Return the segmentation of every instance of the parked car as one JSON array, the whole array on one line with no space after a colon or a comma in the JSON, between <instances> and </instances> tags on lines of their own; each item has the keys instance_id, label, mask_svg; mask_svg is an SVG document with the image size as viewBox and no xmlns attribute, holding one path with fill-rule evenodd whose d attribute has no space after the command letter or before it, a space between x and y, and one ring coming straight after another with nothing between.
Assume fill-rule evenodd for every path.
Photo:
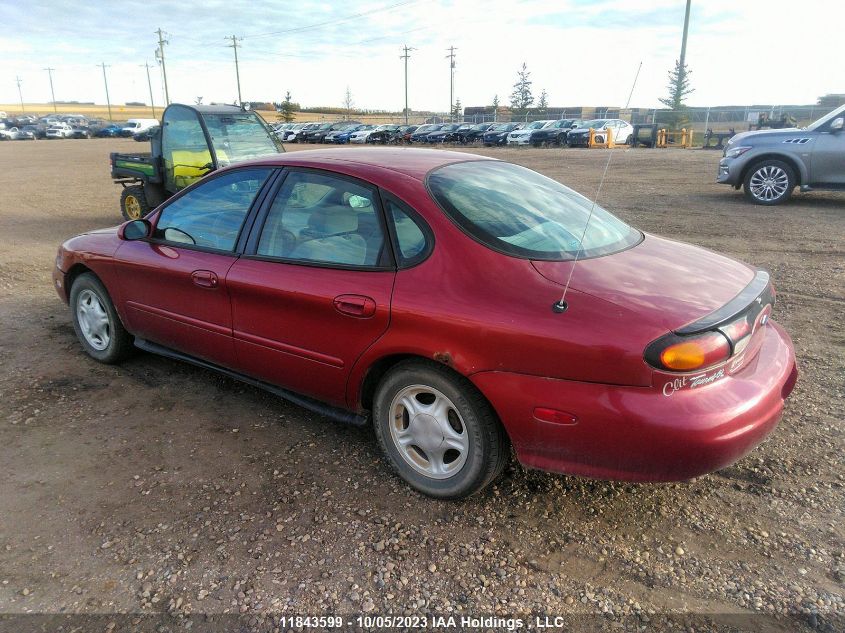
<instances>
[{"instance_id":1,"label":"parked car","mask_svg":"<svg viewBox=\"0 0 845 633\"><path fill-rule=\"evenodd\" d=\"M405 126L400 126L399 132L397 132L393 141L399 143L406 143L406 144L411 142L411 136L419 129L420 125L409 125Z\"/></svg>"},{"instance_id":2,"label":"parked car","mask_svg":"<svg viewBox=\"0 0 845 633\"><path fill-rule=\"evenodd\" d=\"M215 172L141 219L74 237L60 246L53 271L54 288L66 303L82 350L101 363L117 363L137 348L227 374L326 415L352 424L371 424L389 463L410 486L437 498L460 498L488 486L503 471L512 449L527 467L605 479L664 481L688 479L727 466L753 449L774 429L798 375L790 336L771 319L775 295L768 273L715 252L640 232L560 183L517 165L463 153L359 149L285 153ZM389 486L370 482L371 495Z\"/></svg>"},{"instance_id":3,"label":"parked car","mask_svg":"<svg viewBox=\"0 0 845 633\"><path fill-rule=\"evenodd\" d=\"M533 146L537 147L545 145L565 145L568 132L572 129L579 127L583 121L576 119L559 119L540 129L536 130L531 134L531 142Z\"/></svg>"},{"instance_id":4,"label":"parked car","mask_svg":"<svg viewBox=\"0 0 845 633\"><path fill-rule=\"evenodd\" d=\"M147 142L151 141L154 137L158 135L161 128L157 125L146 129L133 135L133 140L140 142Z\"/></svg>"},{"instance_id":5,"label":"parked car","mask_svg":"<svg viewBox=\"0 0 845 633\"><path fill-rule=\"evenodd\" d=\"M514 130L519 129L523 124L510 122L512 123L501 123L493 124L482 136L482 140L485 147L503 145L506 143L508 134Z\"/></svg>"},{"instance_id":6,"label":"parked car","mask_svg":"<svg viewBox=\"0 0 845 633\"><path fill-rule=\"evenodd\" d=\"M305 139L308 133L321 124L314 122L308 122L310 123L297 124L301 127L295 127L287 133L286 137L283 140L294 143L305 142Z\"/></svg>"},{"instance_id":7,"label":"parked car","mask_svg":"<svg viewBox=\"0 0 845 633\"><path fill-rule=\"evenodd\" d=\"M115 124L111 124L96 131L94 134L96 137L107 138L121 136L122 126Z\"/></svg>"},{"instance_id":8,"label":"parked car","mask_svg":"<svg viewBox=\"0 0 845 633\"><path fill-rule=\"evenodd\" d=\"M69 124L62 122L56 122L46 129L46 138L70 138L73 133L73 129Z\"/></svg>"},{"instance_id":9,"label":"parked car","mask_svg":"<svg viewBox=\"0 0 845 633\"><path fill-rule=\"evenodd\" d=\"M88 139L92 138L93 134L89 127L85 126L72 126L70 138L81 138Z\"/></svg>"},{"instance_id":10,"label":"parked car","mask_svg":"<svg viewBox=\"0 0 845 633\"><path fill-rule=\"evenodd\" d=\"M481 139L483 135L492 125L491 123L482 123L480 124L463 124L455 131L447 135L443 142L453 142L463 144L468 144L473 143Z\"/></svg>"},{"instance_id":11,"label":"parked car","mask_svg":"<svg viewBox=\"0 0 845 633\"><path fill-rule=\"evenodd\" d=\"M0 129L0 140L35 140L35 135L29 130L25 128L12 127L7 129Z\"/></svg>"},{"instance_id":12,"label":"parked car","mask_svg":"<svg viewBox=\"0 0 845 633\"><path fill-rule=\"evenodd\" d=\"M22 137L22 139L29 140L35 140L40 138L44 138L46 130L41 130L35 125L27 125L20 129Z\"/></svg>"},{"instance_id":13,"label":"parked car","mask_svg":"<svg viewBox=\"0 0 845 633\"><path fill-rule=\"evenodd\" d=\"M331 123L323 123L318 125L306 134L306 141L309 143L322 143L326 142L326 136L330 133L352 124L356 124L359 122L342 121Z\"/></svg>"},{"instance_id":14,"label":"parked car","mask_svg":"<svg viewBox=\"0 0 845 633\"><path fill-rule=\"evenodd\" d=\"M782 203L790 198L796 186L803 192L816 189L845 190L845 104L804 128L774 129L740 133L731 138L725 148L719 167L717 182L731 185L737 189L742 186L747 199L757 204L774 205Z\"/></svg>"},{"instance_id":15,"label":"parked car","mask_svg":"<svg viewBox=\"0 0 845 633\"><path fill-rule=\"evenodd\" d=\"M433 144L443 143L446 137L450 134L458 130L461 126L460 124L445 124L438 130L430 132L425 136L424 140L426 143Z\"/></svg>"},{"instance_id":16,"label":"parked car","mask_svg":"<svg viewBox=\"0 0 845 633\"><path fill-rule=\"evenodd\" d=\"M430 133L438 130L442 128L444 124L425 124L420 126L410 135L409 142L412 143L420 143L425 142L426 138L425 137Z\"/></svg>"},{"instance_id":17,"label":"parked car","mask_svg":"<svg viewBox=\"0 0 845 633\"><path fill-rule=\"evenodd\" d=\"M143 132L151 127L161 125L157 119L130 119L121 127L121 136L131 137L140 132Z\"/></svg>"},{"instance_id":18,"label":"parked car","mask_svg":"<svg viewBox=\"0 0 845 633\"><path fill-rule=\"evenodd\" d=\"M324 140L325 143L345 144L349 142L351 135L360 130L370 130L375 126L362 124L350 124L352 125L341 126L327 134Z\"/></svg>"},{"instance_id":19,"label":"parked car","mask_svg":"<svg viewBox=\"0 0 845 633\"><path fill-rule=\"evenodd\" d=\"M374 133L378 135L373 142L381 142L389 138L399 130L400 126L393 124L383 124L374 127L372 126L355 131L350 137L349 142L353 144L361 144L369 142L369 136ZM387 132L383 136L381 132Z\"/></svg>"},{"instance_id":20,"label":"parked car","mask_svg":"<svg viewBox=\"0 0 845 633\"><path fill-rule=\"evenodd\" d=\"M552 123L552 120L542 120L529 123L520 128L509 133L507 137L507 145L532 145L532 136L533 132L541 129Z\"/></svg>"},{"instance_id":21,"label":"parked car","mask_svg":"<svg viewBox=\"0 0 845 633\"><path fill-rule=\"evenodd\" d=\"M599 143L604 143L608 134L613 134L613 141L617 144L629 144L632 142L634 129L630 123L620 119L594 119L582 123L580 127L572 129L568 132L566 142L570 147L581 146L587 146L589 141L589 129L595 130L595 140Z\"/></svg>"}]
</instances>

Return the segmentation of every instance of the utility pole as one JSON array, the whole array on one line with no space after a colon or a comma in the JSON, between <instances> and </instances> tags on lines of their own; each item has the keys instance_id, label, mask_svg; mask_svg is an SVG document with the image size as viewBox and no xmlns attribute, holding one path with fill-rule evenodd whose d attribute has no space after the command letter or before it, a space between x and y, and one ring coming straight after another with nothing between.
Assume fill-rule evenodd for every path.
<instances>
[{"instance_id":1,"label":"utility pole","mask_svg":"<svg viewBox=\"0 0 845 633\"><path fill-rule=\"evenodd\" d=\"M55 69L48 67L49 68L44 68L48 73L50 86L53 105L55 114L57 112L57 107L55 97L53 84L52 77L52 73Z\"/></svg>"},{"instance_id":2,"label":"utility pole","mask_svg":"<svg viewBox=\"0 0 845 633\"><path fill-rule=\"evenodd\" d=\"M16 81L19 94L19 96L22 112L26 112L25 111L24 103L21 90L21 85L22 81L20 77L16 75Z\"/></svg>"},{"instance_id":3,"label":"utility pole","mask_svg":"<svg viewBox=\"0 0 845 633\"><path fill-rule=\"evenodd\" d=\"M445 57L450 60L450 101L449 112L450 120L454 120L453 106L454 98L454 82L455 60L455 50L457 50L454 46L450 46L448 50L450 54Z\"/></svg>"},{"instance_id":4,"label":"utility pole","mask_svg":"<svg viewBox=\"0 0 845 633\"><path fill-rule=\"evenodd\" d=\"M238 95L238 105L242 105L241 87L240 83L239 72L238 56L237 52L238 46L238 42L242 40L242 38L238 38L234 35L223 38L225 39L231 40L233 44L227 46L234 49L234 58L235 64L237 85Z\"/></svg>"},{"instance_id":5,"label":"utility pole","mask_svg":"<svg viewBox=\"0 0 845 633\"><path fill-rule=\"evenodd\" d=\"M158 37L159 46L156 53L156 57L161 65L164 85L166 106L170 104L168 85L167 81L165 61L164 46L170 42L164 37L164 33L160 27L156 32Z\"/></svg>"},{"instance_id":6,"label":"utility pole","mask_svg":"<svg viewBox=\"0 0 845 633\"><path fill-rule=\"evenodd\" d=\"M153 118L156 118L156 114L155 109L153 93L150 76L149 67L150 69L148 62L145 61L144 67L146 68L146 72L148 83L149 92Z\"/></svg>"},{"instance_id":7,"label":"utility pole","mask_svg":"<svg viewBox=\"0 0 845 633\"><path fill-rule=\"evenodd\" d=\"M409 120L408 97L408 66L409 52L417 49L403 45L404 54L399 58L404 60L405 93L405 107L404 111L405 115L405 124L408 125Z\"/></svg>"},{"instance_id":8,"label":"utility pole","mask_svg":"<svg viewBox=\"0 0 845 633\"><path fill-rule=\"evenodd\" d=\"M689 22L691 5L691 0L687 0L686 5L684 25L681 50L680 54L678 80L679 85L683 85L683 81L686 74L685 60L688 35Z\"/></svg>"},{"instance_id":9,"label":"utility pole","mask_svg":"<svg viewBox=\"0 0 845 633\"><path fill-rule=\"evenodd\" d=\"M103 62L97 66L99 66L102 68L106 95L109 118L110 121L113 121L109 94L108 89L108 85L106 71L107 65Z\"/></svg>"}]
</instances>

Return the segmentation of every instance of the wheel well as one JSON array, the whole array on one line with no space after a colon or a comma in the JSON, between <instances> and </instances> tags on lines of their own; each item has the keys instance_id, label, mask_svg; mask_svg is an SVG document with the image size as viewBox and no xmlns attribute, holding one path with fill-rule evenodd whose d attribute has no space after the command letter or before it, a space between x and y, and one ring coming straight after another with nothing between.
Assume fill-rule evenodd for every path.
<instances>
[{"instance_id":1,"label":"wheel well","mask_svg":"<svg viewBox=\"0 0 845 633\"><path fill-rule=\"evenodd\" d=\"M85 273L89 272L96 275L92 270L83 264L77 263L72 266L65 275L65 281L64 292L67 299L69 300L72 286L76 278Z\"/></svg>"},{"instance_id":2,"label":"wheel well","mask_svg":"<svg viewBox=\"0 0 845 633\"><path fill-rule=\"evenodd\" d=\"M417 360L429 363L446 369L464 380L485 400L496 419L503 429L509 441L509 435L497 412L487 397L465 376L448 364L448 355L435 355L434 359L414 354L397 354L381 358L372 364L363 380L360 392L359 403L364 410L372 411L375 391L380 381L393 367L406 360Z\"/></svg>"},{"instance_id":3,"label":"wheel well","mask_svg":"<svg viewBox=\"0 0 845 633\"><path fill-rule=\"evenodd\" d=\"M741 174L741 176L738 182L740 186L743 184L748 173L756 164L766 160L778 160L787 163L794 171L796 179L796 185L802 185L802 176L800 168L795 159L786 155L774 153L764 154L757 157L746 165Z\"/></svg>"}]
</instances>

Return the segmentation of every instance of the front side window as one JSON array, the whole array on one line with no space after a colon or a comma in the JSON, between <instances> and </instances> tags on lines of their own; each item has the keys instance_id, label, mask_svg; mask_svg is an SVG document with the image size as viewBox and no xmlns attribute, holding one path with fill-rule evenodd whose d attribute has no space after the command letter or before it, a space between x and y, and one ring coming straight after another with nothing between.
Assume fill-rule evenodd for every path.
<instances>
[{"instance_id":1,"label":"front side window","mask_svg":"<svg viewBox=\"0 0 845 633\"><path fill-rule=\"evenodd\" d=\"M322 173L294 171L287 176L270 209L263 227L257 249L257 255L288 260L343 266L374 267L381 265L384 252L384 239L374 190L349 180Z\"/></svg>"},{"instance_id":2,"label":"front side window","mask_svg":"<svg viewBox=\"0 0 845 633\"><path fill-rule=\"evenodd\" d=\"M488 247L506 254L532 259L563 261L573 259L580 248L580 257L594 257L614 253L639 243L643 235L581 195L559 183L528 169L508 163L482 160L449 164L430 172L428 185L434 199L454 222L475 239ZM592 216L585 234L584 232L592 208Z\"/></svg>"},{"instance_id":3,"label":"front side window","mask_svg":"<svg viewBox=\"0 0 845 633\"><path fill-rule=\"evenodd\" d=\"M156 225L155 238L170 242L227 251L233 251L245 218L258 192L271 171L268 167L233 171L205 182L171 202L163 209Z\"/></svg>"}]
</instances>

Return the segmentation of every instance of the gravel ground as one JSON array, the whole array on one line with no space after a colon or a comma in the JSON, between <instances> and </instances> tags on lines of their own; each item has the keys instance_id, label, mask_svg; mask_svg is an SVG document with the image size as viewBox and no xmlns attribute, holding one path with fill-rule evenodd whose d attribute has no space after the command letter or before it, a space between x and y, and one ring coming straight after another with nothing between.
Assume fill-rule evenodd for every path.
<instances>
[{"instance_id":1,"label":"gravel ground","mask_svg":"<svg viewBox=\"0 0 845 633\"><path fill-rule=\"evenodd\" d=\"M224 631L239 626L272 630L284 614L499 616L564 615L569 630L843 630L845 565L843 436L845 356L845 195L829 193L800 194L788 205L770 209L744 204L741 194L714 184L718 152L672 150L615 150L600 202L640 229L706 246L770 269L779 293L775 316L793 335L802 374L780 425L768 441L737 464L718 473L679 484L639 485L596 481L532 472L514 464L491 490L461 503L434 502L411 491L393 476L378 451L372 432L339 425L247 386L200 369L142 353L118 368L100 365L81 354L65 307L54 294L49 277L57 245L67 236L118 222L118 189L108 178L108 151L140 151L133 141L107 140L0 143L0 372L0 630L57 630L56 620L10 618L14 614L105 614L86 630L114 630L154 623L153 631L180 628L216 613ZM474 150L529 166L592 196L608 154L601 150Z\"/></svg>"}]
</instances>

